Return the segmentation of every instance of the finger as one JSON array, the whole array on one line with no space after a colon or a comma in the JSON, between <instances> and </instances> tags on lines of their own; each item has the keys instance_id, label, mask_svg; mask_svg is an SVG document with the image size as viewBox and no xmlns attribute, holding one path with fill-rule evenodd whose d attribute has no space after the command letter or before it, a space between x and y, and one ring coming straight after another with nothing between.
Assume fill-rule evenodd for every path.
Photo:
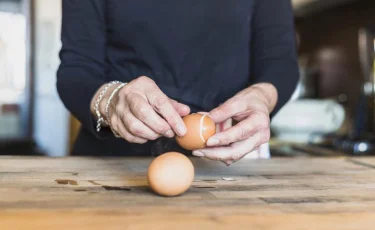
<instances>
[{"instance_id":1,"label":"finger","mask_svg":"<svg viewBox=\"0 0 375 230\"><path fill-rule=\"evenodd\" d=\"M238 122L243 120L245 119L250 115L248 114L252 112L250 110L249 113L243 113L236 115L232 117L233 120Z\"/></svg>"},{"instance_id":2,"label":"finger","mask_svg":"<svg viewBox=\"0 0 375 230\"><path fill-rule=\"evenodd\" d=\"M269 127L269 117L261 113L252 113L249 117L233 126L221 132L219 132L214 135L207 140L207 146L211 147L216 146L223 146L227 145L244 140L249 138L258 132L270 132Z\"/></svg>"},{"instance_id":3,"label":"finger","mask_svg":"<svg viewBox=\"0 0 375 230\"><path fill-rule=\"evenodd\" d=\"M112 127L116 133L122 137L122 138L131 143L135 143L142 144L147 142L147 140L143 138L137 137L131 134L126 128L120 119L117 115L113 115L111 119L112 121L111 123Z\"/></svg>"},{"instance_id":4,"label":"finger","mask_svg":"<svg viewBox=\"0 0 375 230\"><path fill-rule=\"evenodd\" d=\"M190 110L189 106L183 104L176 101L172 99L170 99L172 105L181 117L188 116L186 115L190 114Z\"/></svg>"},{"instance_id":5,"label":"finger","mask_svg":"<svg viewBox=\"0 0 375 230\"><path fill-rule=\"evenodd\" d=\"M235 97L234 97L225 102L225 103L214 109L209 113L209 117L214 120L215 123L219 123L223 122L228 119L239 115L245 111L246 111L247 107L246 103L243 102L243 100L240 100Z\"/></svg>"},{"instance_id":6,"label":"finger","mask_svg":"<svg viewBox=\"0 0 375 230\"><path fill-rule=\"evenodd\" d=\"M160 137L160 134L159 134L155 132L147 126L130 112L125 114L122 118L123 123L128 132L129 132L134 136L149 140L155 140Z\"/></svg>"},{"instance_id":7,"label":"finger","mask_svg":"<svg viewBox=\"0 0 375 230\"><path fill-rule=\"evenodd\" d=\"M164 94L158 89L154 89L153 91L147 93L147 98L149 102L156 112L160 114L168 123L176 134L180 136L182 136L186 134L187 130L183 121L181 117L176 110L172 105L168 97Z\"/></svg>"},{"instance_id":8,"label":"finger","mask_svg":"<svg viewBox=\"0 0 375 230\"><path fill-rule=\"evenodd\" d=\"M130 133L131 132L127 130L125 126L123 126L119 127L119 129L121 134L120 135L126 140L130 143L132 143L143 144L147 142L149 140L139 137L135 136Z\"/></svg>"},{"instance_id":9,"label":"finger","mask_svg":"<svg viewBox=\"0 0 375 230\"><path fill-rule=\"evenodd\" d=\"M127 100L129 109L131 114L138 120L142 121L144 124L146 126L154 132L161 135L171 138L175 135L169 124L157 114L148 102L141 96L137 94L129 95L132 98ZM129 122L128 120L126 125L128 127L130 126ZM138 129L141 127L133 127L133 129ZM125 115L124 120L127 120L127 115ZM138 126L140 124L133 124Z\"/></svg>"},{"instance_id":10,"label":"finger","mask_svg":"<svg viewBox=\"0 0 375 230\"><path fill-rule=\"evenodd\" d=\"M203 149L193 152L193 155L198 156L202 156L209 159L214 160L218 160L230 164L237 161L241 159L249 153L251 152L262 144L267 142L266 139L262 133L257 133L252 137L248 139L238 142L228 146L208 148Z\"/></svg>"}]
</instances>

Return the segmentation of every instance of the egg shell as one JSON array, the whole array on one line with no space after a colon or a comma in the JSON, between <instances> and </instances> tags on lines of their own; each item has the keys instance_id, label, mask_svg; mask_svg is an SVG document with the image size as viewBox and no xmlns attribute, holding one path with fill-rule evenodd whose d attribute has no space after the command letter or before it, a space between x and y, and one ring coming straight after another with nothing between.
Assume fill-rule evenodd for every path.
<instances>
[{"instance_id":1,"label":"egg shell","mask_svg":"<svg viewBox=\"0 0 375 230\"><path fill-rule=\"evenodd\" d=\"M168 152L159 156L153 160L149 166L147 175L149 187L156 193L162 196L175 196L180 195L187 191L190 187L194 179L195 174L193 165L189 158L182 154L177 152Z\"/></svg>"},{"instance_id":2,"label":"egg shell","mask_svg":"<svg viewBox=\"0 0 375 230\"><path fill-rule=\"evenodd\" d=\"M177 136L176 139L177 143L183 148L187 150L194 150L201 149L206 147L206 141L212 136L216 133L216 125L212 119L208 115L195 113L184 117L183 120L187 129L186 135L182 136Z\"/></svg>"}]
</instances>

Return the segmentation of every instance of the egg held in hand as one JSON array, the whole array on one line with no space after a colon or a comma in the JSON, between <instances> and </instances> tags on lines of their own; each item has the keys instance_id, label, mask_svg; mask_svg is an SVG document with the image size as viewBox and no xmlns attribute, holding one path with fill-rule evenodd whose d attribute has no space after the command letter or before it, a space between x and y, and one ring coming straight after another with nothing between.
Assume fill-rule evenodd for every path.
<instances>
[{"instance_id":1,"label":"egg held in hand","mask_svg":"<svg viewBox=\"0 0 375 230\"><path fill-rule=\"evenodd\" d=\"M176 139L177 143L183 148L187 150L194 150L201 149L206 147L206 141L212 136L216 133L216 125L212 119L208 116L203 114L194 113L184 117L183 120L187 129L186 135L182 136L177 136Z\"/></svg>"},{"instance_id":2,"label":"egg held in hand","mask_svg":"<svg viewBox=\"0 0 375 230\"><path fill-rule=\"evenodd\" d=\"M161 155L154 159L149 166L147 176L149 185L152 190L156 193L163 196L175 196L180 195L187 191L190 187L194 179L194 167L192 163L189 158L182 154L177 152L169 152Z\"/></svg>"}]
</instances>

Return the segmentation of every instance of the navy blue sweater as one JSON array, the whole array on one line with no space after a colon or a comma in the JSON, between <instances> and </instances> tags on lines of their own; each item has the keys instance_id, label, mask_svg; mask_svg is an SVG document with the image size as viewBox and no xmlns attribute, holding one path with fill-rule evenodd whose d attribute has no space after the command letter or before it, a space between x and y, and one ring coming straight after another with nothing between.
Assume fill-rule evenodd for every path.
<instances>
[{"instance_id":1,"label":"navy blue sweater","mask_svg":"<svg viewBox=\"0 0 375 230\"><path fill-rule=\"evenodd\" d=\"M298 79L298 70L292 9L290 0L174 0L63 0L61 64L57 73L57 87L59 95L67 108L83 124L73 153L90 154L103 154L148 155L155 143L151 142L144 145L132 145L109 135L109 131L105 130L100 135L95 132L95 122L90 114L90 102L96 90L103 84L112 80L128 82L142 75L152 78L166 95L190 106L193 111L209 111L251 84L262 82L269 82L276 86L279 93L279 99L273 114L277 112L291 96Z\"/></svg>"}]
</instances>

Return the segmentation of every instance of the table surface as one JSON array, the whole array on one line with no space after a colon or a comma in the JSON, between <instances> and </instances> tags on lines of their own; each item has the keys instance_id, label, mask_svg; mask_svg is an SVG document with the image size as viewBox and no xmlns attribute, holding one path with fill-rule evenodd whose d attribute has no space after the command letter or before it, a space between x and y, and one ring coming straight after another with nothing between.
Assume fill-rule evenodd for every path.
<instances>
[{"instance_id":1,"label":"table surface","mask_svg":"<svg viewBox=\"0 0 375 230\"><path fill-rule=\"evenodd\" d=\"M243 160L229 167L217 162L196 158L192 159L196 172L195 180L189 191L182 196L170 198L161 197L151 192L147 186L146 173L151 158L80 158L76 157L58 158L0 156L0 229L71 229L195 229L274 229L283 230L298 229L327 230L338 229L343 230L374 229L375 213L375 158L351 158L341 157L319 158L279 158L268 160Z\"/></svg>"}]
</instances>

